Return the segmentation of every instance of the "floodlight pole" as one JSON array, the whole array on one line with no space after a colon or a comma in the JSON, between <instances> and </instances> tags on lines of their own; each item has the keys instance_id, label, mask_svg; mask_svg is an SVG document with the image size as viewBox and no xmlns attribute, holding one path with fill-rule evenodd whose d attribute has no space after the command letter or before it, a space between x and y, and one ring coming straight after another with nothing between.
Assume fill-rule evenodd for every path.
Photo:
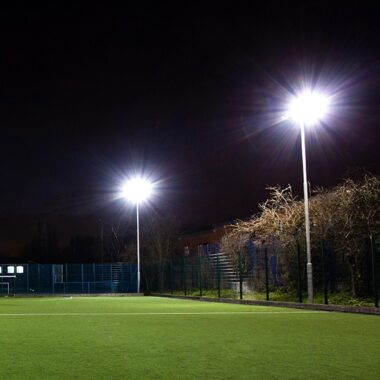
<instances>
[{"instance_id":1,"label":"floodlight pole","mask_svg":"<svg viewBox=\"0 0 380 380\"><path fill-rule=\"evenodd\" d=\"M305 225L306 244L307 262L307 279L308 301L309 303L313 303L313 280L312 267L311 256L310 233L309 205L308 198L308 186L306 164L306 158L305 135L305 126L304 122L300 122L301 136L302 159L303 169L303 179L304 201Z\"/></svg>"},{"instance_id":2,"label":"floodlight pole","mask_svg":"<svg viewBox=\"0 0 380 380\"><path fill-rule=\"evenodd\" d=\"M140 292L140 250L139 231L139 205L140 204L136 203L136 212L137 230L137 294L141 293Z\"/></svg>"}]
</instances>

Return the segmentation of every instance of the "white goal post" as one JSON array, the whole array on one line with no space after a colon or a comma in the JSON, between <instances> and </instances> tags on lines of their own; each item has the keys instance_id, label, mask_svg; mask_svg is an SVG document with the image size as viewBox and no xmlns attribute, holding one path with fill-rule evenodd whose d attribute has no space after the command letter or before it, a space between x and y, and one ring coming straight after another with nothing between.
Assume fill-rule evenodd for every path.
<instances>
[{"instance_id":1,"label":"white goal post","mask_svg":"<svg viewBox=\"0 0 380 380\"><path fill-rule=\"evenodd\" d=\"M0 282L0 289L1 287L1 290L3 285L7 285L7 293L9 296L10 290L10 283L8 282ZM16 278L16 275L0 275L0 280L4 278ZM1 294L2 294L2 290L0 293Z\"/></svg>"}]
</instances>

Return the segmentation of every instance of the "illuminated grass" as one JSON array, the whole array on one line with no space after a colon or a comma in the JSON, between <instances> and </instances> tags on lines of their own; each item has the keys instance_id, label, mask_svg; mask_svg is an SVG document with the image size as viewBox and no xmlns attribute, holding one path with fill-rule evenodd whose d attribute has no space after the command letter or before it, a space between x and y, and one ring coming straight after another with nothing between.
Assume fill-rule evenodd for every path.
<instances>
[{"instance_id":1,"label":"illuminated grass","mask_svg":"<svg viewBox=\"0 0 380 380\"><path fill-rule=\"evenodd\" d=\"M13 299L9 298L0 299L0 319L1 343L0 360L2 377L9 379L244 379L286 378L299 379L354 378L373 379L378 378L380 367L378 356L380 349L380 317L373 316L320 312L308 312L292 309L223 304L147 297L85 297L72 299L58 298Z\"/></svg>"}]
</instances>

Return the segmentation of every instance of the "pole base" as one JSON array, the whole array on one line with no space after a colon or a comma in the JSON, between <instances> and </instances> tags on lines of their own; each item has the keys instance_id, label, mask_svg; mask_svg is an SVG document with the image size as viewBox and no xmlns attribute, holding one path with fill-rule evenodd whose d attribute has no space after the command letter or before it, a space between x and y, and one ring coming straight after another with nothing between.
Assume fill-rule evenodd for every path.
<instances>
[{"instance_id":1,"label":"pole base","mask_svg":"<svg viewBox=\"0 0 380 380\"><path fill-rule=\"evenodd\" d=\"M312 267L312 263L307 263L307 280L308 298L308 303L313 303L313 284Z\"/></svg>"}]
</instances>

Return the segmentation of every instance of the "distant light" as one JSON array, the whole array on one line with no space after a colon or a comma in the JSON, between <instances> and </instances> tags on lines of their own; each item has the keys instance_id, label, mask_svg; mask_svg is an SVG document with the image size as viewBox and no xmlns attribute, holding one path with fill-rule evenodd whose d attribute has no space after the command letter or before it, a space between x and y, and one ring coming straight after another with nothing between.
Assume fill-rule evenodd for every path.
<instances>
[{"instance_id":1,"label":"distant light","mask_svg":"<svg viewBox=\"0 0 380 380\"><path fill-rule=\"evenodd\" d=\"M139 204L144 202L151 196L153 188L153 184L146 179L138 177L131 179L125 183L122 189L122 196L129 201L135 204Z\"/></svg>"},{"instance_id":2,"label":"distant light","mask_svg":"<svg viewBox=\"0 0 380 380\"><path fill-rule=\"evenodd\" d=\"M293 99L290 104L288 110L287 117L292 119L299 123L303 123L307 125L314 124L321 120L327 112L328 108L328 98L321 94L314 92L309 91L305 91Z\"/></svg>"}]
</instances>

